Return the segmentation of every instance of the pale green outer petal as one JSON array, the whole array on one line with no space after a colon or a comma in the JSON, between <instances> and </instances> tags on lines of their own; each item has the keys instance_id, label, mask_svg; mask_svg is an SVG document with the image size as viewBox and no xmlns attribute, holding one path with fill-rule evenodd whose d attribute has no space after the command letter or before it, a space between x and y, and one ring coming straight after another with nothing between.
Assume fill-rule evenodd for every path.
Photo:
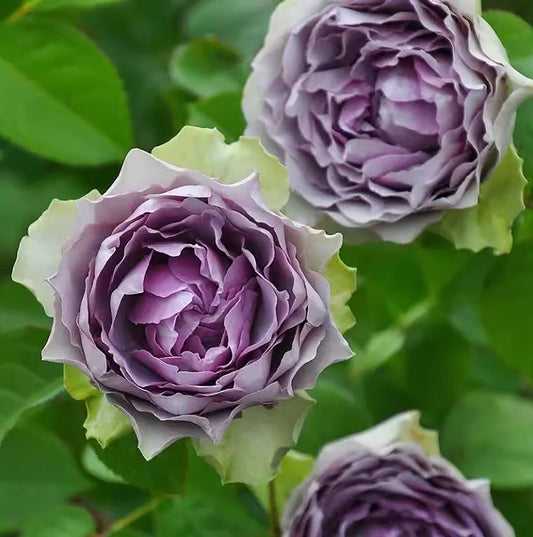
<instances>
[{"instance_id":1,"label":"pale green outer petal","mask_svg":"<svg viewBox=\"0 0 533 537\"><path fill-rule=\"evenodd\" d=\"M258 486L272 479L278 471L279 465L286 452L296 444L305 418L314 402L305 392L299 392L294 398L280 401L272 408L261 406L251 407L243 411L242 417L233 421L229 426L220 444L216 445L207 440L194 441L197 453L215 467L225 483L237 482Z\"/></svg>"},{"instance_id":2,"label":"pale green outer petal","mask_svg":"<svg viewBox=\"0 0 533 537\"><path fill-rule=\"evenodd\" d=\"M304 259L307 267L323 274L326 270L331 260L339 251L343 242L343 238L341 234L337 233L333 235L329 234L322 230L319 230L297 222L293 222L294 228L305 231L292 238L297 247L299 255Z\"/></svg>"},{"instance_id":3,"label":"pale green outer petal","mask_svg":"<svg viewBox=\"0 0 533 537\"><path fill-rule=\"evenodd\" d=\"M330 284L330 309L333 317L340 331L344 333L355 325L356 320L350 308L347 304L353 294L356 290L356 269L345 265L338 254L333 256L326 269L324 274Z\"/></svg>"},{"instance_id":4,"label":"pale green outer petal","mask_svg":"<svg viewBox=\"0 0 533 537\"><path fill-rule=\"evenodd\" d=\"M61 245L70 237L74 229L77 215L77 204L76 200L68 201L53 200L47 210L29 227L28 235L21 240L11 278L31 290L42 305L48 317L53 315L54 295L51 287L46 280L57 272L61 257ZM87 199L96 199L100 194L96 191L92 191L87 195Z\"/></svg>"},{"instance_id":5,"label":"pale green outer petal","mask_svg":"<svg viewBox=\"0 0 533 537\"><path fill-rule=\"evenodd\" d=\"M126 416L108 402L104 395L100 393L86 400L87 416L84 425L86 432L86 437L96 439L103 449L108 446L111 442L124 434L131 429L130 423Z\"/></svg>"},{"instance_id":6,"label":"pale green outer petal","mask_svg":"<svg viewBox=\"0 0 533 537\"><path fill-rule=\"evenodd\" d=\"M455 7L459 11L466 15L473 16L481 13L481 0L449 0L449 4Z\"/></svg>"},{"instance_id":7,"label":"pale green outer petal","mask_svg":"<svg viewBox=\"0 0 533 537\"><path fill-rule=\"evenodd\" d=\"M439 232L452 241L457 248L466 248L477 251L490 246L498 254L508 253L513 245L512 226L516 218L525 208L523 196L527 181L523 175L522 166L523 161L517 155L515 149L511 146L500 164L486 182L481 185L478 205L474 207L458 211L451 211L445 214L438 228Z\"/></svg>"},{"instance_id":8,"label":"pale green outer petal","mask_svg":"<svg viewBox=\"0 0 533 537\"><path fill-rule=\"evenodd\" d=\"M314 463L314 457L294 450L290 450L281 462L280 467L279 474L275 477L274 484L275 499L278 512L281 516L293 490L308 477L312 470ZM267 511L270 510L270 497L268 484L264 484L252 488L255 494Z\"/></svg>"},{"instance_id":9,"label":"pale green outer petal","mask_svg":"<svg viewBox=\"0 0 533 537\"><path fill-rule=\"evenodd\" d=\"M76 400L85 400L100 393L98 391L90 382L89 377L73 366L69 365L64 365L64 387L71 397Z\"/></svg>"},{"instance_id":10,"label":"pale green outer petal","mask_svg":"<svg viewBox=\"0 0 533 537\"><path fill-rule=\"evenodd\" d=\"M177 167L196 170L208 176L227 184L232 184L240 181L255 173L259 174L262 193L266 203L272 210L279 210L285 205L289 197L288 176L286 169L276 158L267 153L259 141L254 138L241 137L238 141L232 144L226 144L223 136L218 130L187 126L181 130L179 134L167 143L157 147L152 152L157 158Z\"/></svg>"},{"instance_id":11,"label":"pale green outer petal","mask_svg":"<svg viewBox=\"0 0 533 537\"><path fill-rule=\"evenodd\" d=\"M327 445L321 452L314 467L314 473L319 473L344 454L350 452L369 451L378 451L397 444L406 443L418 445L427 456L439 456L438 434L434 431L424 429L419 425L420 413L416 411L410 411L398 415L366 431L345 438Z\"/></svg>"}]
</instances>

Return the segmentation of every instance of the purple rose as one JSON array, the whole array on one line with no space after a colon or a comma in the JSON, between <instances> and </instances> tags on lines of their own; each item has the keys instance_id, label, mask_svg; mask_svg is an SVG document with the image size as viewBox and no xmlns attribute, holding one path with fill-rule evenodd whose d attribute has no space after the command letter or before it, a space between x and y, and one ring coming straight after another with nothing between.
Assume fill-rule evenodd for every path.
<instances>
[{"instance_id":1,"label":"purple rose","mask_svg":"<svg viewBox=\"0 0 533 537\"><path fill-rule=\"evenodd\" d=\"M418 428L416 413L408 413L396 417L372 430L326 446L317 459L312 475L293 493L285 512L284 537L331 537L335 536L386 537L513 537L514 532L493 506L487 482L482 480L468 481L446 461L435 454L434 441Z\"/></svg>"},{"instance_id":2,"label":"purple rose","mask_svg":"<svg viewBox=\"0 0 533 537\"><path fill-rule=\"evenodd\" d=\"M254 61L254 70L245 91L244 106L249 134L257 137L286 164L294 194L288 213L312 224L324 217L327 227L339 228L356 238L364 235L361 229L389 240L408 243L425 227L441 218L444 210L470 208L478 203L480 187L504 155L510 143L516 107L525 94L528 81L509 66L503 48L487 23L476 12L476 0L285 0L274 13L265 45Z\"/></svg>"},{"instance_id":3,"label":"purple rose","mask_svg":"<svg viewBox=\"0 0 533 537\"><path fill-rule=\"evenodd\" d=\"M53 330L42 356L47 360L73 365L85 373L110 402L127 414L137 433L144 453L150 457L181 436L219 442L230 422L251 405L270 405L314 386L319 373L330 364L350 357L350 352L329 311L330 284L322 274L332 255L339 249L341 240L295 223L264 205L257 173L235 184L223 184L197 171L177 168L140 150L131 151L117 180L103 196L79 200L72 208L76 225L70 230L55 226L66 240L59 241L57 270L47 267L55 299ZM32 281L22 273L33 270L31 250L53 248L36 223L23 243L15 269L18 280L30 285ZM190 129L187 135L210 136L206 131ZM45 214L41 227L57 215Z\"/></svg>"}]
</instances>

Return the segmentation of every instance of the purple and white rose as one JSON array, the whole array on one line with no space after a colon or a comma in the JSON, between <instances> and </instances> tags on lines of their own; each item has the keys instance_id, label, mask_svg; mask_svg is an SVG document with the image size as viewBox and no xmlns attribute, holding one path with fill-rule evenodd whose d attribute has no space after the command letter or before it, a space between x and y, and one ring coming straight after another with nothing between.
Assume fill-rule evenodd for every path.
<instances>
[{"instance_id":1,"label":"purple and white rose","mask_svg":"<svg viewBox=\"0 0 533 537\"><path fill-rule=\"evenodd\" d=\"M355 240L375 236L398 242L409 242L428 225L439 220L445 211L474 207L479 201L480 188L504 156L511 141L516 107L531 92L532 82L512 69L499 39L477 11L477 0L284 0L276 10L263 48L255 58L243 105L248 124L247 133L258 138L287 166L293 195L288 213L311 224L321 221L327 228L340 229Z\"/></svg>"},{"instance_id":2,"label":"purple and white rose","mask_svg":"<svg viewBox=\"0 0 533 537\"><path fill-rule=\"evenodd\" d=\"M418 413L411 412L400 415L370 430L327 445L316 460L312 473L293 493L286 507L284 518L284 537L415 537L513 537L515 533L492 504L488 482L481 480L468 481L458 471L439 455L436 436L418 427Z\"/></svg>"},{"instance_id":3,"label":"purple and white rose","mask_svg":"<svg viewBox=\"0 0 533 537\"><path fill-rule=\"evenodd\" d=\"M217 168L228 185L197 170L177 167L140 150L131 150L116 181L103 196L97 194L72 202L57 202L31 227L21 246L13 277L34 291L54 318L52 333L43 353L43 359L75 366L129 418L137 434L144 454L150 458L181 436L219 443L230 423L249 407L275 404L313 386L320 372L332 363L349 358L351 353L330 312L330 286L323 273L341 245L341 236L331 236L296 223L266 206L260 188L266 184L266 197L274 199L277 194L268 191L267 171L259 178L266 161L280 186L283 182L283 168L254 141L244 139L233 146L225 146L214 131L186 128L174 141L159 149L162 157L175 154L178 163L190 158L195 145L198 151L198 167L217 174ZM239 151L249 156L255 151L260 157L257 161L239 162Z\"/></svg>"}]
</instances>

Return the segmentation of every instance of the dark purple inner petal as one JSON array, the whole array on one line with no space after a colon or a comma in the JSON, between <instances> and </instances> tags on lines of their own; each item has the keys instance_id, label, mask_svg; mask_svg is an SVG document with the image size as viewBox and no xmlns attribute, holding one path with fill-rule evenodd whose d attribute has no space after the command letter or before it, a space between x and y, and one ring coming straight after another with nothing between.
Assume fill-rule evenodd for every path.
<instances>
[{"instance_id":1,"label":"dark purple inner petal","mask_svg":"<svg viewBox=\"0 0 533 537\"><path fill-rule=\"evenodd\" d=\"M498 537L500 530L491 505L478 493L469 488L465 481L440 462L429 459L418 450L402 447L387 453L358 452L346 455L307 483L301 493L301 503L292 507L294 514L289 513L287 537L406 537Z\"/></svg>"},{"instance_id":2,"label":"dark purple inner petal","mask_svg":"<svg viewBox=\"0 0 533 537\"><path fill-rule=\"evenodd\" d=\"M261 391L273 383L279 384L280 390L290 382L288 375L295 362L289 354L307 321L309 289L298 260L272 228L254 221L242 211L229 205L220 206L210 200L157 194L157 198L147 195L127 221L122 223L103 241L89 274L86 291L90 329L95 342L107 358L108 371L122 377L146 394L146 398L168 412L211 411L233 406L248 393ZM197 395L197 400L183 398Z\"/></svg>"}]
</instances>

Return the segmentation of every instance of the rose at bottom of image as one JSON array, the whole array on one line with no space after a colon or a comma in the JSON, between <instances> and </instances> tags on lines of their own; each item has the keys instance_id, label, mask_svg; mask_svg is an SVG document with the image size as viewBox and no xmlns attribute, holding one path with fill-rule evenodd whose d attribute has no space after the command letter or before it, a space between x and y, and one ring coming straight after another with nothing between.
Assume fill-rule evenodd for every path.
<instances>
[{"instance_id":1,"label":"rose at bottom of image","mask_svg":"<svg viewBox=\"0 0 533 537\"><path fill-rule=\"evenodd\" d=\"M419 427L419 413L414 411L401 414L369 430L326 445L317 457L310 475L292 492L283 514L283 537L465 537L514 537L514 532L492 503L488 480L468 480L439 454L437 434Z\"/></svg>"}]
</instances>

